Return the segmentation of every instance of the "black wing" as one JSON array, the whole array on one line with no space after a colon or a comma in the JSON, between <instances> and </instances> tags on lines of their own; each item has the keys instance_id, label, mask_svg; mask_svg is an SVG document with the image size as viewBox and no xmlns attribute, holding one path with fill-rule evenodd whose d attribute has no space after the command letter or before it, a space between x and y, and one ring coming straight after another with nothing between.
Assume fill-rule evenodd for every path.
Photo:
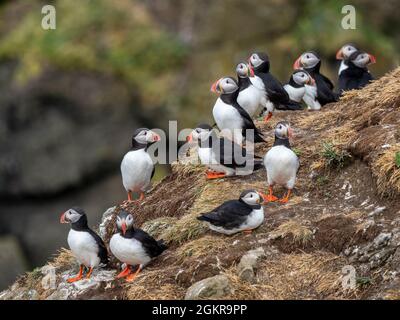
<instances>
[{"instance_id":1,"label":"black wing","mask_svg":"<svg viewBox=\"0 0 400 320\"><path fill-rule=\"evenodd\" d=\"M243 224L246 220L248 215L252 212L252 208L243 203L238 200L231 200L224 203L210 212L201 215L197 219L201 221L206 221L216 226L222 227L228 229L232 229L238 227Z\"/></svg>"},{"instance_id":2,"label":"black wing","mask_svg":"<svg viewBox=\"0 0 400 320\"><path fill-rule=\"evenodd\" d=\"M152 258L160 255L163 251L167 249L167 245L164 245L163 241L157 241L147 233L144 231L140 229L135 229L134 238L140 242L144 248L147 254Z\"/></svg>"},{"instance_id":3,"label":"black wing","mask_svg":"<svg viewBox=\"0 0 400 320\"><path fill-rule=\"evenodd\" d=\"M265 141L262 136L262 134L259 130L255 125L249 114L236 102L233 105L237 111L238 111L242 118L244 123L244 127L242 131L243 138L244 137L246 137L246 131L244 130L254 130L254 141L255 143L260 142L265 142Z\"/></svg>"},{"instance_id":4,"label":"black wing","mask_svg":"<svg viewBox=\"0 0 400 320\"><path fill-rule=\"evenodd\" d=\"M324 78L320 75L322 74L316 74L315 73L314 78L316 82L317 90L317 100L321 103L319 104L324 105L328 103L335 102L338 100L337 95L330 89L328 85L324 80Z\"/></svg>"},{"instance_id":5,"label":"black wing","mask_svg":"<svg viewBox=\"0 0 400 320\"><path fill-rule=\"evenodd\" d=\"M321 78L326 84L330 90L333 90L334 89L334 85L331 80L324 75L322 74L320 74Z\"/></svg>"},{"instance_id":6,"label":"black wing","mask_svg":"<svg viewBox=\"0 0 400 320\"><path fill-rule=\"evenodd\" d=\"M155 167L153 164L153 171L152 169L151 179L152 179L155 173Z\"/></svg>"},{"instance_id":7,"label":"black wing","mask_svg":"<svg viewBox=\"0 0 400 320\"><path fill-rule=\"evenodd\" d=\"M88 229L89 234L94 238L97 244L99 249L98 256L100 257L101 263L106 264L108 263L108 252L106 247L103 241L99 235L92 230L90 229Z\"/></svg>"}]
</instances>

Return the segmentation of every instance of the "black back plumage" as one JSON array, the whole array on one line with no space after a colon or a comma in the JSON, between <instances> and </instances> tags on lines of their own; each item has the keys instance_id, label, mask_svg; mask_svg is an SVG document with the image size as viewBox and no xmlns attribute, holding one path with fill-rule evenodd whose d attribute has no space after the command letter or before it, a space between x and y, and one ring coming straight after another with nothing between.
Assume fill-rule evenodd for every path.
<instances>
[{"instance_id":1,"label":"black back plumage","mask_svg":"<svg viewBox=\"0 0 400 320\"><path fill-rule=\"evenodd\" d=\"M213 225L219 227L226 229L233 229L238 227L242 225L253 210L261 208L261 205L251 206L245 203L241 200L229 200L213 210L207 213L202 214L202 215L196 218L199 220L208 222Z\"/></svg>"},{"instance_id":2,"label":"black back plumage","mask_svg":"<svg viewBox=\"0 0 400 320\"><path fill-rule=\"evenodd\" d=\"M161 253L167 249L167 246L165 245L163 240L158 240L160 241L155 240L154 238L144 231L140 229L136 228L132 228L128 230L127 230L124 236L121 232L121 236L125 238L131 239L133 238L141 243L147 255L152 258L159 256Z\"/></svg>"}]
</instances>

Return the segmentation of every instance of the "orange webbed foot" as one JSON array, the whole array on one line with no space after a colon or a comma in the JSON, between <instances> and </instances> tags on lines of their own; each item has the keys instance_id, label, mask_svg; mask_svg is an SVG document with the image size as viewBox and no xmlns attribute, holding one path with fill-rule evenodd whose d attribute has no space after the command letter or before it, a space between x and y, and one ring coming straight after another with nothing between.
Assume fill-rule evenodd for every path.
<instances>
[{"instance_id":1,"label":"orange webbed foot","mask_svg":"<svg viewBox=\"0 0 400 320\"><path fill-rule=\"evenodd\" d=\"M264 118L264 122L266 123L272 118L272 114L270 111L267 116Z\"/></svg>"},{"instance_id":2,"label":"orange webbed foot","mask_svg":"<svg viewBox=\"0 0 400 320\"><path fill-rule=\"evenodd\" d=\"M72 278L67 279L67 282L70 283L71 283L81 280L83 276L83 267L81 264L80 269L78 275Z\"/></svg>"},{"instance_id":3,"label":"orange webbed foot","mask_svg":"<svg viewBox=\"0 0 400 320\"><path fill-rule=\"evenodd\" d=\"M226 174L225 173L221 173L208 171L206 173L206 179L210 180L211 179L217 179L226 177Z\"/></svg>"},{"instance_id":4,"label":"orange webbed foot","mask_svg":"<svg viewBox=\"0 0 400 320\"><path fill-rule=\"evenodd\" d=\"M253 231L249 229L247 230L243 230L243 233L247 234L251 234L252 232Z\"/></svg>"},{"instance_id":5,"label":"orange webbed foot","mask_svg":"<svg viewBox=\"0 0 400 320\"><path fill-rule=\"evenodd\" d=\"M141 270L142 266L141 268L141 265L140 265L137 270L133 273L130 274L125 278L127 282L132 282L134 279L135 281L135 279Z\"/></svg>"},{"instance_id":6,"label":"orange webbed foot","mask_svg":"<svg viewBox=\"0 0 400 320\"><path fill-rule=\"evenodd\" d=\"M118 278L122 278L128 276L131 272L131 270L129 266L127 265L124 270L123 270L115 277Z\"/></svg>"}]
</instances>

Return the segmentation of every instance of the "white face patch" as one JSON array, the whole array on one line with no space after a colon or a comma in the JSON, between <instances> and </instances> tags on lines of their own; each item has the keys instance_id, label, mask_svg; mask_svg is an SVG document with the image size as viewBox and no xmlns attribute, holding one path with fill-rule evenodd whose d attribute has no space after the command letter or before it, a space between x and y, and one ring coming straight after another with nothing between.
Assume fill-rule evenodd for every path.
<instances>
[{"instance_id":1,"label":"white face patch","mask_svg":"<svg viewBox=\"0 0 400 320\"><path fill-rule=\"evenodd\" d=\"M245 195L242 199L246 204L251 205L255 205L260 204L261 200L261 199L260 195L257 192L253 191L255 192L250 192Z\"/></svg>"},{"instance_id":2,"label":"white face patch","mask_svg":"<svg viewBox=\"0 0 400 320\"><path fill-rule=\"evenodd\" d=\"M254 54L256 53L252 54L250 58L250 63L251 61L252 66L256 68L262 64L263 62L260 57L256 54Z\"/></svg>"},{"instance_id":3,"label":"white face patch","mask_svg":"<svg viewBox=\"0 0 400 320\"><path fill-rule=\"evenodd\" d=\"M157 141L156 138L157 134L154 132L150 130L143 130L133 138L139 143L142 144L154 143L153 142Z\"/></svg>"},{"instance_id":4,"label":"white face patch","mask_svg":"<svg viewBox=\"0 0 400 320\"><path fill-rule=\"evenodd\" d=\"M320 59L314 54L310 52L305 52L301 57L301 64L306 68L311 68L315 66L319 63Z\"/></svg>"},{"instance_id":5,"label":"white face patch","mask_svg":"<svg viewBox=\"0 0 400 320\"><path fill-rule=\"evenodd\" d=\"M80 214L73 209L69 209L65 214L65 217L67 221L71 223L75 223L81 218L81 214Z\"/></svg>"},{"instance_id":6,"label":"white face patch","mask_svg":"<svg viewBox=\"0 0 400 320\"><path fill-rule=\"evenodd\" d=\"M308 74L304 72L297 72L293 74L293 78L294 82L298 84L299 85L303 85L307 83L308 83L310 78Z\"/></svg>"},{"instance_id":7,"label":"white face patch","mask_svg":"<svg viewBox=\"0 0 400 320\"><path fill-rule=\"evenodd\" d=\"M350 55L356 51L358 50L353 46L351 45L346 45L342 47L342 53L344 58L346 59L351 56Z\"/></svg>"},{"instance_id":8,"label":"white face patch","mask_svg":"<svg viewBox=\"0 0 400 320\"><path fill-rule=\"evenodd\" d=\"M117 216L117 221L116 219L117 226L119 230L122 230L122 225L124 221L126 225L126 229L129 230L131 228L132 228L134 220L132 215L130 214L125 217L127 218L122 218L119 216Z\"/></svg>"},{"instance_id":9,"label":"white face patch","mask_svg":"<svg viewBox=\"0 0 400 320\"><path fill-rule=\"evenodd\" d=\"M358 55L355 60L352 61L355 65L361 68L367 67L365 66L370 62L370 58L368 54L364 53L362 53Z\"/></svg>"},{"instance_id":10,"label":"white face patch","mask_svg":"<svg viewBox=\"0 0 400 320\"><path fill-rule=\"evenodd\" d=\"M249 74L247 65L244 63L240 63L237 65L236 72L238 76L243 78L248 77L248 73Z\"/></svg>"},{"instance_id":11,"label":"white face patch","mask_svg":"<svg viewBox=\"0 0 400 320\"><path fill-rule=\"evenodd\" d=\"M275 135L279 138L284 139L288 138L289 134L289 128L291 128L287 125L280 123L280 125L279 123L275 129Z\"/></svg>"},{"instance_id":12,"label":"white face patch","mask_svg":"<svg viewBox=\"0 0 400 320\"><path fill-rule=\"evenodd\" d=\"M238 85L237 84L233 79L229 78L224 78L220 80L219 85L222 91L222 93L231 93L237 90L238 89Z\"/></svg>"},{"instance_id":13,"label":"white face patch","mask_svg":"<svg viewBox=\"0 0 400 320\"><path fill-rule=\"evenodd\" d=\"M196 140L206 141L209 137L211 135L211 131L206 129L198 128L196 128L196 129L192 131L192 136L193 140L198 141Z\"/></svg>"}]
</instances>

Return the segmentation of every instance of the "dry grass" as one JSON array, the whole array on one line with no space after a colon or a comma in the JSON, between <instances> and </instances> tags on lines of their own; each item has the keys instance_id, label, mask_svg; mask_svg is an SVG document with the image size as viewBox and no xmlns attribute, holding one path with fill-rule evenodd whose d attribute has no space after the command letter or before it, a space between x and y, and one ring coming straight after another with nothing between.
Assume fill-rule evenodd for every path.
<instances>
[{"instance_id":1,"label":"dry grass","mask_svg":"<svg viewBox=\"0 0 400 320\"><path fill-rule=\"evenodd\" d=\"M155 238L159 238L166 230L174 225L178 220L177 218L173 217L161 217L156 219L150 220L144 223L141 227L141 228Z\"/></svg>"},{"instance_id":2,"label":"dry grass","mask_svg":"<svg viewBox=\"0 0 400 320\"><path fill-rule=\"evenodd\" d=\"M253 285L243 281L236 275L233 268L229 269L225 273L230 280L234 290L233 294L228 297L223 297L229 299L272 299L276 300L287 299L303 299L306 297L309 299L342 299L354 296L356 292L344 292L341 285L341 268L346 264L344 259L329 253L317 252L312 254L292 254L286 255L280 254L272 259L266 259L259 268L258 283Z\"/></svg>"},{"instance_id":3,"label":"dry grass","mask_svg":"<svg viewBox=\"0 0 400 320\"><path fill-rule=\"evenodd\" d=\"M388 196L392 197L400 193L400 169L396 163L396 155L400 150L400 145L396 145L398 146L393 146L385 151L377 160L373 162L372 167L373 174L376 176L377 180L378 189L381 195Z\"/></svg>"},{"instance_id":4,"label":"dry grass","mask_svg":"<svg viewBox=\"0 0 400 320\"><path fill-rule=\"evenodd\" d=\"M293 237L293 241L297 243L300 243L305 244L312 239L312 235L313 235L312 231L308 228L302 225L298 222L293 220L291 220L282 224L275 230L270 233L271 237L275 239L280 238L285 238L290 235Z\"/></svg>"},{"instance_id":5,"label":"dry grass","mask_svg":"<svg viewBox=\"0 0 400 320\"><path fill-rule=\"evenodd\" d=\"M50 265L54 267L62 269L66 269L76 264L76 260L72 254L71 251L65 248L61 248L55 256L53 260L49 262L49 266Z\"/></svg>"}]
</instances>

